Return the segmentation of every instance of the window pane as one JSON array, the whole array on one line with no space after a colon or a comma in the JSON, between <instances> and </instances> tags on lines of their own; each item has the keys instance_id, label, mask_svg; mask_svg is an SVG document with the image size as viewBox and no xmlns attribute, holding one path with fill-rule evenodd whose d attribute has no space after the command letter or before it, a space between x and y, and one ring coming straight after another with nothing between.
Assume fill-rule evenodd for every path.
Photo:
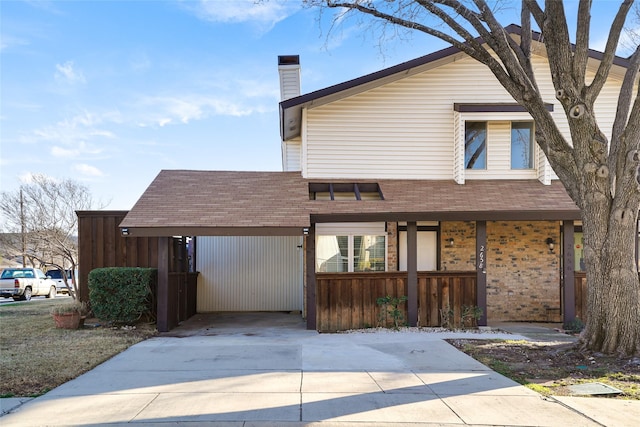
<instances>
[{"instance_id":1,"label":"window pane","mask_svg":"<svg viewBox=\"0 0 640 427\"><path fill-rule=\"evenodd\" d=\"M574 271L584 271L586 270L584 262L584 238L582 232L574 232L574 255L575 259L574 264Z\"/></svg>"},{"instance_id":2,"label":"window pane","mask_svg":"<svg viewBox=\"0 0 640 427\"><path fill-rule=\"evenodd\" d=\"M316 272L348 272L348 236L317 236L316 257Z\"/></svg>"},{"instance_id":3,"label":"window pane","mask_svg":"<svg viewBox=\"0 0 640 427\"><path fill-rule=\"evenodd\" d=\"M353 271L385 271L385 236L354 236L354 248Z\"/></svg>"},{"instance_id":4,"label":"window pane","mask_svg":"<svg viewBox=\"0 0 640 427\"><path fill-rule=\"evenodd\" d=\"M486 169L486 137L487 133L486 128L486 122L465 122L465 165L466 169Z\"/></svg>"},{"instance_id":5,"label":"window pane","mask_svg":"<svg viewBox=\"0 0 640 427\"><path fill-rule=\"evenodd\" d=\"M511 169L529 169L533 168L533 146L532 142L533 138L533 122L512 122L511 139Z\"/></svg>"}]
</instances>

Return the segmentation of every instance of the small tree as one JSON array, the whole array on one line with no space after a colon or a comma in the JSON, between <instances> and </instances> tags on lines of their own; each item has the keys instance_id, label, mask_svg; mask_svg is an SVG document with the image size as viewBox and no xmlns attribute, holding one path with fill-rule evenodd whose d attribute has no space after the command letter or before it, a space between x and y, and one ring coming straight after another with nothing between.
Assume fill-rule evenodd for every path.
<instances>
[{"instance_id":1,"label":"small tree","mask_svg":"<svg viewBox=\"0 0 640 427\"><path fill-rule=\"evenodd\" d=\"M54 267L61 270L71 269L73 276L78 265L77 228L77 219L76 210L86 210L94 208L94 201L87 187L70 179L58 180L40 174L32 176L30 182L23 184L20 189L12 192L2 192L0 196L0 211L4 218L2 225L2 244L12 256L21 256L24 266L28 263L34 267ZM65 274L63 279L72 296L77 295L77 279L73 277L72 284L68 282Z\"/></svg>"},{"instance_id":2,"label":"small tree","mask_svg":"<svg viewBox=\"0 0 640 427\"><path fill-rule=\"evenodd\" d=\"M307 4L324 8L338 8L340 12L334 23L342 22L350 14L370 18L384 31L387 25L425 33L447 42L486 66L514 99L527 110L535 122L536 140L569 194L581 211L583 223L585 261L588 284L588 316L586 326L581 338L584 347L601 352L631 354L640 352L640 284L635 260L636 234L640 204L640 102L638 78L640 66L640 45L631 46L633 52L625 62L626 71L618 96L616 114L612 128L604 135L593 108L613 66L622 31L634 0L621 0L611 27L605 48L593 77L588 79L591 0L580 0L577 12L575 45L572 45L563 2L558 0L546 0L542 6L537 0L521 0L521 36L518 40L510 35L485 0L306 0ZM531 30L532 19L540 27L557 100L562 106L569 125L571 140L565 138L553 117L547 110L536 80L532 58L533 34Z\"/></svg>"}]
</instances>

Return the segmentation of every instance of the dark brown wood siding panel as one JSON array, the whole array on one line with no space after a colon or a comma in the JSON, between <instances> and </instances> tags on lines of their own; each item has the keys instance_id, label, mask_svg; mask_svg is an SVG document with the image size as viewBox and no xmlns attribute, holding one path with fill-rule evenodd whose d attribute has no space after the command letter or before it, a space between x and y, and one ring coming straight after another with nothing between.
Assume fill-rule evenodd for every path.
<instances>
[{"instance_id":1,"label":"dark brown wood siding panel","mask_svg":"<svg viewBox=\"0 0 640 427\"><path fill-rule=\"evenodd\" d=\"M88 289L88 276L90 271L96 268L109 267L144 267L157 268L158 259L157 242L158 237L125 237L121 235L119 225L126 215L128 211L79 211L78 216L78 235L79 259L78 276L80 287L79 291L81 300L87 301L89 296Z\"/></svg>"}]
</instances>

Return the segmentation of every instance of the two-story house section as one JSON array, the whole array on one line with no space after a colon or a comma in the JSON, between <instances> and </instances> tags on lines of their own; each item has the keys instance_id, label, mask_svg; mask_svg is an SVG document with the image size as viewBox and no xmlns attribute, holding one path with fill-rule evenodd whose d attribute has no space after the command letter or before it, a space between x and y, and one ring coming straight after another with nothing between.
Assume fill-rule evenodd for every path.
<instances>
[{"instance_id":1,"label":"two-story house section","mask_svg":"<svg viewBox=\"0 0 640 427\"><path fill-rule=\"evenodd\" d=\"M453 46L383 70L307 94L300 92L300 58L295 55L278 57L282 101L279 105L283 172L162 171L120 225L131 235L197 235L198 311L239 310L301 310L310 328L327 331L377 325L381 319L377 299L385 296L408 297L402 311L409 325L440 326L470 308L482 309L478 324L496 321L569 321L582 316L582 296L586 285L581 261L582 241L579 212L535 142L535 125L527 112L510 97L487 68ZM627 60L618 57L595 108L602 130L610 131ZM543 43L535 42L533 60L542 98L568 138L569 134L561 105L556 100ZM170 210L175 204L161 202L169 195L180 195L181 216ZM601 53L590 51L591 70L595 71ZM517 39L520 27L509 26L510 33ZM240 293L229 293L225 303L219 295L242 288ZM252 298L250 305L237 302Z\"/></svg>"}]
</instances>

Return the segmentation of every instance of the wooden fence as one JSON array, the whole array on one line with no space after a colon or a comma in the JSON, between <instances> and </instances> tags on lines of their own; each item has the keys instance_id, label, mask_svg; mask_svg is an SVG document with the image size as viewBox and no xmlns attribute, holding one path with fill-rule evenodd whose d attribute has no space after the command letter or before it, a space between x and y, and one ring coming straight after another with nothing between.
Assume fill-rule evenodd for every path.
<instances>
[{"instance_id":1,"label":"wooden fence","mask_svg":"<svg viewBox=\"0 0 640 427\"><path fill-rule=\"evenodd\" d=\"M154 237L136 237L132 238L122 236L119 225L129 211L77 211L78 221L78 237L79 255L78 277L80 300L88 301L88 276L90 271L96 268L107 267L146 267L157 268L158 256L158 240Z\"/></svg>"},{"instance_id":2,"label":"wooden fence","mask_svg":"<svg viewBox=\"0 0 640 427\"><path fill-rule=\"evenodd\" d=\"M143 267L158 268L158 237L126 237L122 235L119 225L129 211L77 211L78 225L79 266L78 271L79 295L81 300L88 301L89 297L88 280L89 272L95 268L108 267ZM175 326L180 321L185 320L196 313L196 299L197 273L188 273L188 261L184 239L172 238L168 247L169 257L169 305L167 309L171 318L170 323Z\"/></svg>"},{"instance_id":3,"label":"wooden fence","mask_svg":"<svg viewBox=\"0 0 640 427\"><path fill-rule=\"evenodd\" d=\"M377 299L388 296L398 298L407 295L407 272L385 272L383 273L317 273L316 281L317 329L322 332L328 332L380 326L388 326L393 323L391 316L385 315L384 308L376 303ZM459 326L464 307L476 307L476 272L453 272L418 272L418 326L440 326L449 321L451 326ZM403 319L407 320L407 306L406 302L398 306Z\"/></svg>"}]
</instances>

